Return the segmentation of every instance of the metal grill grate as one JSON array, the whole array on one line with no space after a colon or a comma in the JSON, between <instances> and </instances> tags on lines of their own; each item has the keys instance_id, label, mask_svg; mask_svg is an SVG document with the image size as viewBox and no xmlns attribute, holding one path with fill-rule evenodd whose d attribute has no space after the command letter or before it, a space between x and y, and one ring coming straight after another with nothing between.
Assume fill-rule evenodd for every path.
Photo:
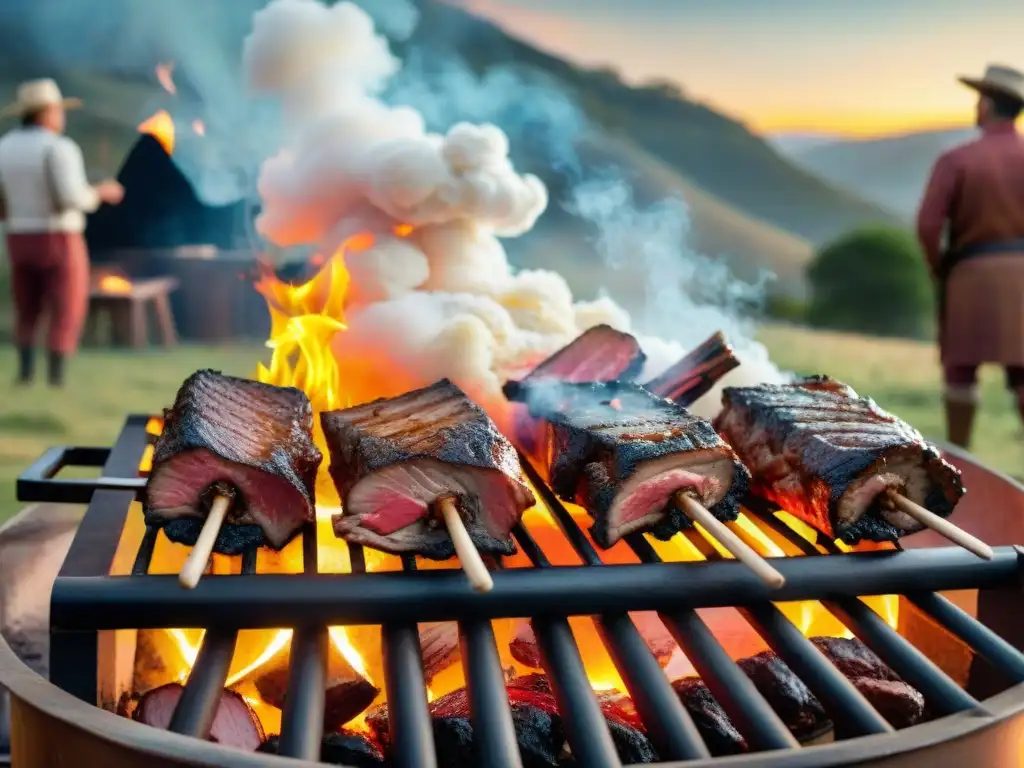
<instances>
[{"instance_id":1,"label":"metal grill grate","mask_svg":"<svg viewBox=\"0 0 1024 768\"><path fill-rule=\"evenodd\" d=\"M316 528L303 531L303 574L256 574L254 553L241 557L240 575L205 577L195 590L181 590L173 576L146 576L159 531L146 530L130 576L108 576L128 510L146 480L134 476L148 440L145 416L132 416L113 448L54 448L18 479L20 500L90 503L51 597L51 680L89 702L97 702L98 670L81 659L96 657L100 631L181 626L206 628L200 651L171 722L172 731L199 737L208 732L241 628L294 628L287 695L281 723L280 755L318 760L323 723L329 625L381 624L393 763L396 768L436 768L417 622L457 621L479 765L502 768L521 766L491 619L530 616L574 758L589 768L620 768L620 762L567 620L568 616L591 615L662 761L709 759L707 747L627 612L654 610L754 751L798 750L792 734L696 613L697 608L734 606L852 736L892 733L890 724L772 602L818 600L897 673L922 693L937 716L986 709L868 607L857 595L900 594L960 638L1012 684L1024 683L1024 655L935 591L1019 589L1023 549L1002 546L988 563L956 548L844 554L822 538L827 557L784 524L762 500L749 499L748 512L799 546L806 556L772 560L787 579L784 588L772 592L741 564L723 559L708 545L704 562L664 563L642 534L626 538L640 564L607 566L564 506L524 460L531 481L584 565L554 567L522 524L513 534L534 567L498 571L490 594L475 594L458 571L417 572L415 558L404 557L402 573L367 573L362 547L350 545L351 574L317 574ZM102 467L101 478L85 480L57 478L56 473L70 465Z\"/></svg>"}]
</instances>

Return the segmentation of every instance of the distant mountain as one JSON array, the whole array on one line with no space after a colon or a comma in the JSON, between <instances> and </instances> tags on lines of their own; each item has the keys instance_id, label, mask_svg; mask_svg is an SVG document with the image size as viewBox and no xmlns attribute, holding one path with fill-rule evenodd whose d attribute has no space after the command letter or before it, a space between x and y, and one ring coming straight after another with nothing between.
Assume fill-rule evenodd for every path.
<instances>
[{"instance_id":1,"label":"distant mountain","mask_svg":"<svg viewBox=\"0 0 1024 768\"><path fill-rule=\"evenodd\" d=\"M795 285L814 245L867 222L900 222L885 207L821 179L737 121L691 99L672 85L629 86L612 71L583 69L512 36L494 24L439 0L415 0L421 19L412 35L392 44L408 65L410 90L393 98L442 102L444 119L475 119L481 103L505 101L501 114L483 113L510 131L516 163L542 177L552 190L553 203L546 226L574 239L580 252L592 251L592 231L573 225L559 204L577 178L616 164L637 189L637 203L646 204L665 194L682 197L690 206L693 246L706 254L728 258L754 272L758 264L786 275L787 284ZM168 103L151 73L156 63L183 56L175 76L179 92L176 104L203 97L196 66L213 67L221 81L234 75L254 9L264 4L259 0L212 3L207 0L183 0L151 7L132 0L104 0L98 17L93 6L66 6L62 0L6 0L0 9L0 27L12 44L0 51L0 89L11 92L17 80L46 73L57 78L67 92L84 97L90 109L73 117L72 130L83 142L89 165L96 173L113 174L136 139L135 126L160 102ZM80 33L95 26L132 32L99 38ZM502 92L524 83L538 86L519 101ZM575 113L587 122L582 141L572 141ZM375 16L388 4L359 0ZM543 106L527 102L530 93L547 92ZM433 76L437 95L421 86ZM573 169L571 155L576 154L585 167ZM463 69L453 74L446 65L454 61Z\"/></svg>"},{"instance_id":2,"label":"distant mountain","mask_svg":"<svg viewBox=\"0 0 1024 768\"><path fill-rule=\"evenodd\" d=\"M972 138L976 134L972 128L914 133L875 139L834 141L811 146L790 145L787 155L796 164L834 185L878 204L909 220L914 216L932 167L942 153Z\"/></svg>"},{"instance_id":3,"label":"distant mountain","mask_svg":"<svg viewBox=\"0 0 1024 768\"><path fill-rule=\"evenodd\" d=\"M768 144L787 157L815 148L838 142L845 141L843 136L825 133L779 133L765 135L764 138Z\"/></svg>"}]
</instances>

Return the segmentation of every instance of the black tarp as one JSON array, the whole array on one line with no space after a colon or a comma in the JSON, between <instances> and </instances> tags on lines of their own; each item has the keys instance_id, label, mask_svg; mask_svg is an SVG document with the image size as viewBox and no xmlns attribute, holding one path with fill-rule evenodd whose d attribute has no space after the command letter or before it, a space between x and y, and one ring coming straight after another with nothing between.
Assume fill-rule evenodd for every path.
<instances>
[{"instance_id":1,"label":"black tarp","mask_svg":"<svg viewBox=\"0 0 1024 768\"><path fill-rule=\"evenodd\" d=\"M138 140L126 158L117 177L125 189L125 198L119 206L104 205L88 218L85 236L94 262L118 258L113 251L143 249L169 249L195 245L211 245L221 250L248 249L248 218L255 214L253 207L242 201L222 206L206 205L199 199L193 186L156 138L148 134L141 134Z\"/></svg>"}]
</instances>

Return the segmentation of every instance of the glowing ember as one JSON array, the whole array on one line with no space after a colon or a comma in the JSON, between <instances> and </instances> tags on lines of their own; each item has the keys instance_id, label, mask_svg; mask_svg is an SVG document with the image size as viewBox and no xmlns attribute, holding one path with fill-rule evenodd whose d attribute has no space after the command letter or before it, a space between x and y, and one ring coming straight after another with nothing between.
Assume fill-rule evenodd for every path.
<instances>
[{"instance_id":1,"label":"glowing ember","mask_svg":"<svg viewBox=\"0 0 1024 768\"><path fill-rule=\"evenodd\" d=\"M173 62L164 63L158 64L155 69L156 76L164 90L173 95L176 95L177 89L172 77L174 66Z\"/></svg>"},{"instance_id":2,"label":"glowing ember","mask_svg":"<svg viewBox=\"0 0 1024 768\"><path fill-rule=\"evenodd\" d=\"M168 155L173 154L175 143L175 127L171 115L165 110L160 110L138 126L138 132L151 135L162 145Z\"/></svg>"},{"instance_id":3,"label":"glowing ember","mask_svg":"<svg viewBox=\"0 0 1024 768\"><path fill-rule=\"evenodd\" d=\"M99 280L97 284L99 290L103 293L113 295L124 295L130 293L132 289L132 282L123 276L115 275L104 275Z\"/></svg>"}]
</instances>

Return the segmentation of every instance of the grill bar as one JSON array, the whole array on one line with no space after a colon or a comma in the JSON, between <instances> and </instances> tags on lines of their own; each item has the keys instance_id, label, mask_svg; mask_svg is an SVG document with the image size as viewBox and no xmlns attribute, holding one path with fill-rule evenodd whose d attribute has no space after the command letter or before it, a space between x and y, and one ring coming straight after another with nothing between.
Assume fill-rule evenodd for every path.
<instances>
[{"instance_id":1,"label":"grill bar","mask_svg":"<svg viewBox=\"0 0 1024 768\"><path fill-rule=\"evenodd\" d=\"M595 617L595 625L630 695L660 757L669 761L711 757L691 717L678 698L636 627L624 612ZM521 463L544 502L577 553L588 566L604 566L599 555L560 500L552 493L526 457L522 455Z\"/></svg>"},{"instance_id":2,"label":"grill bar","mask_svg":"<svg viewBox=\"0 0 1024 768\"><path fill-rule=\"evenodd\" d=\"M592 689L568 622L563 618L534 618L531 623L537 638L542 664L551 684L559 711L564 722L567 740L578 763L589 768L622 768L602 712Z\"/></svg>"},{"instance_id":3,"label":"grill bar","mask_svg":"<svg viewBox=\"0 0 1024 768\"><path fill-rule=\"evenodd\" d=\"M822 604L851 630L894 671L922 694L933 711L941 715L951 714L982 707L978 701L964 691L940 669L906 640L892 629L880 616L861 600L853 599L823 600Z\"/></svg>"},{"instance_id":4,"label":"grill bar","mask_svg":"<svg viewBox=\"0 0 1024 768\"><path fill-rule=\"evenodd\" d=\"M142 576L147 574L153 556L156 543L160 532L160 528L156 526L147 526L133 565L131 572L132 576Z\"/></svg>"},{"instance_id":5,"label":"grill bar","mask_svg":"<svg viewBox=\"0 0 1024 768\"><path fill-rule=\"evenodd\" d=\"M417 625L411 622L385 624L382 629L382 640L392 760L394 768L438 768L426 691Z\"/></svg>"},{"instance_id":6,"label":"grill bar","mask_svg":"<svg viewBox=\"0 0 1024 768\"><path fill-rule=\"evenodd\" d=\"M237 630L212 629L206 632L196 659L170 722L169 730L176 733L203 739L209 735L228 675L237 640Z\"/></svg>"},{"instance_id":7,"label":"grill bar","mask_svg":"<svg viewBox=\"0 0 1024 768\"><path fill-rule=\"evenodd\" d=\"M415 615L420 622L538 615L597 615L606 613L712 607L730 607L768 601L820 600L822 595L845 596L900 594L909 583L924 591L1000 588L1017 585L1019 557L1013 547L996 547L994 560L984 561L957 547L937 549L863 553L821 558L778 558L773 564L787 580L783 587L774 591L738 562L665 563L654 569L642 564L596 568L585 566L509 569L493 574L494 588L487 594L474 593L461 572L288 575L260 574L258 591L233 576L205 576L193 590L182 590L174 576L104 577L63 576L55 582L51 600L51 626L58 631L179 626L237 626L256 629L295 626L314 621L330 624L383 624L396 615Z\"/></svg>"},{"instance_id":8,"label":"grill bar","mask_svg":"<svg viewBox=\"0 0 1024 768\"><path fill-rule=\"evenodd\" d=\"M460 651L463 662L473 727L477 761L489 768L523 768L505 685L504 676L492 627L489 622L481 620L459 622Z\"/></svg>"},{"instance_id":9,"label":"grill bar","mask_svg":"<svg viewBox=\"0 0 1024 768\"><path fill-rule=\"evenodd\" d=\"M320 754L324 720L326 680L330 639L327 625L299 626L294 632L290 648L288 686L282 712L281 729L278 750L279 754L307 760L317 760ZM318 568L317 533L315 525L309 525L303 532L303 569L305 573L316 573Z\"/></svg>"},{"instance_id":10,"label":"grill bar","mask_svg":"<svg viewBox=\"0 0 1024 768\"><path fill-rule=\"evenodd\" d=\"M531 624L538 643L542 665L551 685L559 711L564 720L567 738L574 755L581 765L592 765L598 768L617 768L621 765L605 719L590 683L584 665L567 620L563 617L547 618L532 618ZM520 525L513 533L536 569L544 571L553 571L549 560L524 527Z\"/></svg>"},{"instance_id":11,"label":"grill bar","mask_svg":"<svg viewBox=\"0 0 1024 768\"><path fill-rule=\"evenodd\" d=\"M910 593L906 597L919 608L959 637L994 666L1013 684L1024 682L1024 655L1014 647L945 598L933 593Z\"/></svg>"}]
</instances>

